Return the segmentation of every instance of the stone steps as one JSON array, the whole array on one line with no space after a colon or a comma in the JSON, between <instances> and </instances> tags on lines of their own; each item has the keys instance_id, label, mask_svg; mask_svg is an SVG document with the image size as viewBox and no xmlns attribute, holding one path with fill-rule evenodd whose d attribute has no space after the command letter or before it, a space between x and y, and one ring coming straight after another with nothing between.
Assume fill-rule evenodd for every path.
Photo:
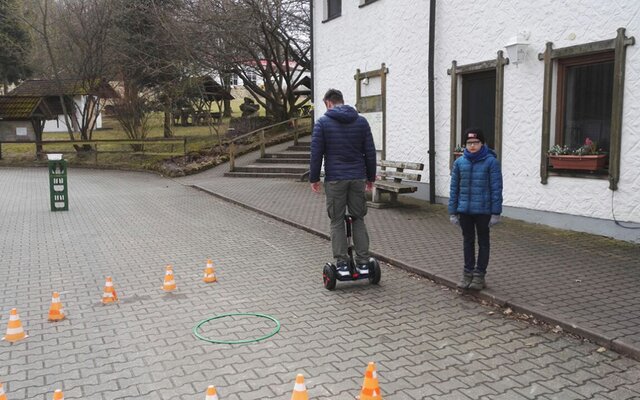
<instances>
[{"instance_id":1,"label":"stone steps","mask_svg":"<svg viewBox=\"0 0 640 400\"><path fill-rule=\"evenodd\" d=\"M285 151L274 153L268 153L263 157L256 160L251 165L241 166L237 166L233 172L228 172L223 175L226 177L246 177L257 178L255 177L304 180L308 178L310 154L310 142L299 142L298 145L289 146Z\"/></svg>"}]
</instances>

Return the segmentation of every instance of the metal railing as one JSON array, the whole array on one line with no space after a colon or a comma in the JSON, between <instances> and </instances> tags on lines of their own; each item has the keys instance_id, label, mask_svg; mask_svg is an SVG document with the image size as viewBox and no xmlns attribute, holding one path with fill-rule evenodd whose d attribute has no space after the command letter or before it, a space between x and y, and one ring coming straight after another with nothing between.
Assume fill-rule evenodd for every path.
<instances>
[{"instance_id":1,"label":"metal railing","mask_svg":"<svg viewBox=\"0 0 640 400\"><path fill-rule=\"evenodd\" d=\"M264 157L266 153L266 145L265 132L281 125L292 126L291 130L287 129L283 134L292 133L293 137L294 145L298 145L301 131L305 130L306 127L300 127L300 120L309 119L308 115L303 117L298 117L257 129L229 140L229 145L228 149L229 155L229 171L232 172L235 170L235 161L238 151L236 142L246 139L257 137L260 150L260 157Z\"/></svg>"}]
</instances>

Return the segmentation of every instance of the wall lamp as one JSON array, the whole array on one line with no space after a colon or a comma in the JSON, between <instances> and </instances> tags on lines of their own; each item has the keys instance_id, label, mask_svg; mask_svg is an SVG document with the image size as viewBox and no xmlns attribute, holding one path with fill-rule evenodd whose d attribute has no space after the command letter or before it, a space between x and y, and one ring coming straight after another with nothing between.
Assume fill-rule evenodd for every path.
<instances>
[{"instance_id":1,"label":"wall lamp","mask_svg":"<svg viewBox=\"0 0 640 400\"><path fill-rule=\"evenodd\" d=\"M509 62L516 65L524 61L526 56L529 36L529 32L519 32L516 36L512 37L509 41L505 46L509 60Z\"/></svg>"}]
</instances>

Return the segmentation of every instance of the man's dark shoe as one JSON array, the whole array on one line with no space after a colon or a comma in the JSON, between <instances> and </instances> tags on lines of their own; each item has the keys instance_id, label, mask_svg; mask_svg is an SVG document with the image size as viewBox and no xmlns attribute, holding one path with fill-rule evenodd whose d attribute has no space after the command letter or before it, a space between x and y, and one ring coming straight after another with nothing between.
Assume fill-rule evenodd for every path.
<instances>
[{"instance_id":1,"label":"man's dark shoe","mask_svg":"<svg viewBox=\"0 0 640 400\"><path fill-rule=\"evenodd\" d=\"M484 274L474 273L470 284L468 287L469 290L481 290L485 288L486 287L485 282L485 276Z\"/></svg>"},{"instance_id":2,"label":"man's dark shoe","mask_svg":"<svg viewBox=\"0 0 640 400\"><path fill-rule=\"evenodd\" d=\"M369 273L369 264L367 263L363 264L358 264L356 268L356 272L360 275L368 275Z\"/></svg>"},{"instance_id":3,"label":"man's dark shoe","mask_svg":"<svg viewBox=\"0 0 640 400\"><path fill-rule=\"evenodd\" d=\"M349 276L350 274L348 263L344 261L339 261L336 265L336 269L339 276L343 277L345 276Z\"/></svg>"},{"instance_id":4,"label":"man's dark shoe","mask_svg":"<svg viewBox=\"0 0 640 400\"><path fill-rule=\"evenodd\" d=\"M464 290L469 288L469 286L471 283L473 278L473 274L465 271L463 274L461 281L458 283L457 287Z\"/></svg>"}]
</instances>

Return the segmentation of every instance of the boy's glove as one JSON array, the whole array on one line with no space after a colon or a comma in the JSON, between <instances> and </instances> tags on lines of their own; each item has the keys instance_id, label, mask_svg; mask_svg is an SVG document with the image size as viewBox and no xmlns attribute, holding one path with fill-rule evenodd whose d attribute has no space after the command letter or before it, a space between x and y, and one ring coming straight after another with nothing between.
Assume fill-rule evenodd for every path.
<instances>
[{"instance_id":1,"label":"boy's glove","mask_svg":"<svg viewBox=\"0 0 640 400\"><path fill-rule=\"evenodd\" d=\"M449 216L450 222L451 223L454 225L459 225L459 217L455 214L453 214Z\"/></svg>"},{"instance_id":2,"label":"boy's glove","mask_svg":"<svg viewBox=\"0 0 640 400\"><path fill-rule=\"evenodd\" d=\"M489 227L491 227L499 223L501 219L501 216L499 215L492 215L490 220L489 223Z\"/></svg>"}]
</instances>

